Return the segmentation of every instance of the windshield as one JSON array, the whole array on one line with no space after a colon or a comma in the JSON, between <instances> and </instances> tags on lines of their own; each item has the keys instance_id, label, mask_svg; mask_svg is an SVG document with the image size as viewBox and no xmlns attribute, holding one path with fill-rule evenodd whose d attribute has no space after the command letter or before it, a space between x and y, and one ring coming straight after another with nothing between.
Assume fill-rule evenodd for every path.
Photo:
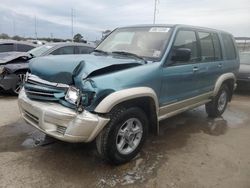
<instances>
[{"instance_id":1,"label":"windshield","mask_svg":"<svg viewBox=\"0 0 250 188\"><path fill-rule=\"evenodd\" d=\"M53 47L54 46L47 45L43 45L39 47L37 47L27 52L29 53L36 57L40 56L45 52Z\"/></svg>"},{"instance_id":2,"label":"windshield","mask_svg":"<svg viewBox=\"0 0 250 188\"><path fill-rule=\"evenodd\" d=\"M241 64L246 64L250 65L250 52L248 53L240 53L240 60Z\"/></svg>"},{"instance_id":3,"label":"windshield","mask_svg":"<svg viewBox=\"0 0 250 188\"><path fill-rule=\"evenodd\" d=\"M170 35L170 27L139 27L137 28L133 27L130 28L121 28L116 30L109 35L96 49L99 50L110 53L119 51L120 52L127 52L132 53L144 58L149 59L159 60L163 54Z\"/></svg>"}]
</instances>

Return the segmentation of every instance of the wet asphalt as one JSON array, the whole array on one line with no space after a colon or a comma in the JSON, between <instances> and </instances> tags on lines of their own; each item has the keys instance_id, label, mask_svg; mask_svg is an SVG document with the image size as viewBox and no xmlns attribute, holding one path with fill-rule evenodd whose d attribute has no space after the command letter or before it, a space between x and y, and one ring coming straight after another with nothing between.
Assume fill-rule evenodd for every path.
<instances>
[{"instance_id":1,"label":"wet asphalt","mask_svg":"<svg viewBox=\"0 0 250 188\"><path fill-rule=\"evenodd\" d=\"M0 101L0 187L122 187L236 187L250 187L250 92L248 93L236 93L227 110L221 118L211 119L207 117L203 106L183 113L176 116L160 122L160 135L156 136L150 135L141 153L129 163L119 166L112 166L100 160L97 154L94 143L82 144L74 144L62 142L46 136L41 132L26 124L19 116L16 97L1 93Z\"/></svg>"}]
</instances>

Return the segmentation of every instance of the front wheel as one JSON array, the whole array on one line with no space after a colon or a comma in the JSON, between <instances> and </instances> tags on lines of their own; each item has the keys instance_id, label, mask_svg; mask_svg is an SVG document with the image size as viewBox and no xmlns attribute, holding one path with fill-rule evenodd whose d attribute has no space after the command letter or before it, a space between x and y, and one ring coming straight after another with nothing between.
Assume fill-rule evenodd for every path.
<instances>
[{"instance_id":1,"label":"front wheel","mask_svg":"<svg viewBox=\"0 0 250 188\"><path fill-rule=\"evenodd\" d=\"M218 93L213 99L212 101L206 104L206 111L209 117L217 117L221 116L224 112L227 106L229 99L229 90L227 86L228 85L223 84L220 89Z\"/></svg>"},{"instance_id":2,"label":"front wheel","mask_svg":"<svg viewBox=\"0 0 250 188\"><path fill-rule=\"evenodd\" d=\"M146 116L144 112L139 108L135 107L127 108L119 108L112 112L110 121L98 136L96 140L97 149L102 158L110 163L117 164L121 164L129 161L135 157L139 152L146 138L148 129L148 121Z\"/></svg>"}]
</instances>

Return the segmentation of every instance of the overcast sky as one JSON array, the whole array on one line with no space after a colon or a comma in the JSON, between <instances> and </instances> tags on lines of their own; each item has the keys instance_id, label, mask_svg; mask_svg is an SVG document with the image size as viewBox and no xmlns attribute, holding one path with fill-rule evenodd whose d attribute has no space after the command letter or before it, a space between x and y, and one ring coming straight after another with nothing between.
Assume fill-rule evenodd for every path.
<instances>
[{"instance_id":1,"label":"overcast sky","mask_svg":"<svg viewBox=\"0 0 250 188\"><path fill-rule=\"evenodd\" d=\"M53 35L52 37L71 38L71 8L74 8L74 33L81 33L87 40L94 40L101 37L101 31L108 29L113 29L120 26L139 24L150 24L153 22L154 0L65 0L1 0L0 7L0 33L8 33L10 36L15 34L27 37L30 36L35 37L35 15L37 20L37 31L38 37L49 37ZM157 7L156 23L171 24L176 23L203 26L225 30L232 33L235 36L246 36L250 37L250 0L158 0Z\"/></svg>"}]
</instances>

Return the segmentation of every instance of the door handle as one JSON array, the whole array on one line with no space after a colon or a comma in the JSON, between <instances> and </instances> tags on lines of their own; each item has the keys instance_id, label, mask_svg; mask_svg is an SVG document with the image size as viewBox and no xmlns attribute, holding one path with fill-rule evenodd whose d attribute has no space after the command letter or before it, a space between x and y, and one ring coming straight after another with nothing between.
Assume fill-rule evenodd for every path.
<instances>
[{"instance_id":1,"label":"door handle","mask_svg":"<svg viewBox=\"0 0 250 188\"><path fill-rule=\"evenodd\" d=\"M200 69L198 67L193 67L193 72L196 72Z\"/></svg>"}]
</instances>

